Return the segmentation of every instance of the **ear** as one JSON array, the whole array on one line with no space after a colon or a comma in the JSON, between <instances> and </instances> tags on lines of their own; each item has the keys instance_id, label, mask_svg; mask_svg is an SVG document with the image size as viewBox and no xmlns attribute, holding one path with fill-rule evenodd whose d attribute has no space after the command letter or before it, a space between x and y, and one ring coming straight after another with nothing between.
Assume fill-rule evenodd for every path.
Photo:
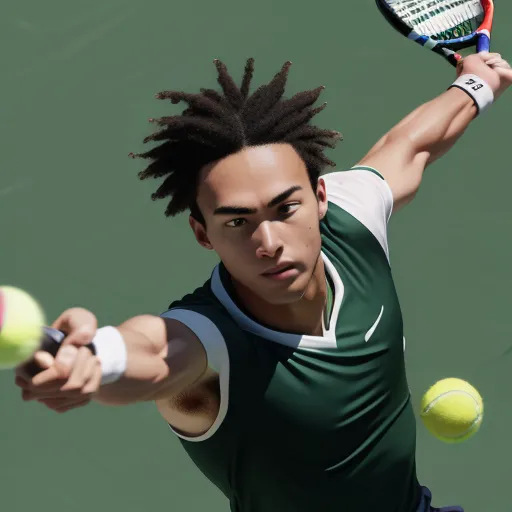
<instances>
[{"instance_id":1,"label":"ear","mask_svg":"<svg viewBox=\"0 0 512 512\"><path fill-rule=\"evenodd\" d=\"M213 251L213 247L207 235L205 226L200 222L193 217L189 215L189 224L193 231L197 241L202 247Z\"/></svg>"},{"instance_id":2,"label":"ear","mask_svg":"<svg viewBox=\"0 0 512 512\"><path fill-rule=\"evenodd\" d=\"M325 216L327 212L328 206L327 194L326 189L325 181L321 178L319 178L316 193L318 205L319 220L322 220Z\"/></svg>"}]
</instances>

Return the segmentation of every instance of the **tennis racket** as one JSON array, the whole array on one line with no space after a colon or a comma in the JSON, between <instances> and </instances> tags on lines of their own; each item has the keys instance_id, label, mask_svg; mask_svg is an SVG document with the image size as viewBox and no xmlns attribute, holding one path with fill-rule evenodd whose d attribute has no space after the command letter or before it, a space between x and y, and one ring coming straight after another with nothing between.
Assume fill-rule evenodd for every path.
<instances>
[{"instance_id":1,"label":"tennis racket","mask_svg":"<svg viewBox=\"0 0 512 512\"><path fill-rule=\"evenodd\" d=\"M478 52L490 50L492 28L494 12L494 0L376 0L377 5L383 15L394 28L408 38L442 56L454 66L462 59L461 50L474 49Z\"/></svg>"}]
</instances>

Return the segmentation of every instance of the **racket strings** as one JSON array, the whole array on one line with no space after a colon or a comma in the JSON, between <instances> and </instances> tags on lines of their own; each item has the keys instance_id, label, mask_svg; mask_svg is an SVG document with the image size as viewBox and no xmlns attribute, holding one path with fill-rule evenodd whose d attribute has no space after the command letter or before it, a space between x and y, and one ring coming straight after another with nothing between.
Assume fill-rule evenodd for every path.
<instances>
[{"instance_id":1,"label":"racket strings","mask_svg":"<svg viewBox=\"0 0 512 512\"><path fill-rule=\"evenodd\" d=\"M427 35L435 38L448 39L455 37L472 34L480 25L484 17L485 12L480 0L436 0L388 0L388 4L402 21L417 33L421 35Z\"/></svg>"}]
</instances>

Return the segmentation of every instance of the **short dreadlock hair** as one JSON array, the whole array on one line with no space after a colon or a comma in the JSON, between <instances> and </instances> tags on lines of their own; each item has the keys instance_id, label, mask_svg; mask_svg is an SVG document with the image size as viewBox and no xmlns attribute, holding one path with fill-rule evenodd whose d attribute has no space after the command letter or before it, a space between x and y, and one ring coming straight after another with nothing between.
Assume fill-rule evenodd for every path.
<instances>
[{"instance_id":1,"label":"short dreadlock hair","mask_svg":"<svg viewBox=\"0 0 512 512\"><path fill-rule=\"evenodd\" d=\"M152 141L165 141L145 153L129 154L135 158L150 159L151 163L139 175L140 180L165 177L164 181L151 196L153 200L171 197L165 212L165 216L173 216L188 209L193 217L204 223L204 219L198 208L196 200L199 173L204 166L247 147L275 143L290 143L305 162L311 184L315 188L322 169L336 164L324 155L326 147L333 148L342 135L336 131L321 129L310 124L310 120L326 107L326 102L317 108L313 107L325 86L297 93L290 100L283 97L291 62L287 61L268 84L260 86L253 94L249 95L254 69L254 59L247 60L241 86L237 86L224 64L218 60L214 61L218 74L218 82L222 89L222 94L212 89L201 89L198 94L174 91L165 91L157 94L156 98L172 101L173 105L183 101L189 106L181 114L149 120L163 129L145 138L144 143Z\"/></svg>"}]
</instances>

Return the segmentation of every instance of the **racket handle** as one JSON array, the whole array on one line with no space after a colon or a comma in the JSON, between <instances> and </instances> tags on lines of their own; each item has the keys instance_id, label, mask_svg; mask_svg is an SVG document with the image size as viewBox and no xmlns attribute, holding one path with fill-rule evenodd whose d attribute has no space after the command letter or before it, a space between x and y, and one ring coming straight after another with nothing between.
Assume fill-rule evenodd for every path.
<instances>
[{"instance_id":1,"label":"racket handle","mask_svg":"<svg viewBox=\"0 0 512 512\"><path fill-rule=\"evenodd\" d=\"M491 41L489 36L484 32L482 32L478 34L477 43L477 51L478 53L483 52L489 52L491 44L490 46Z\"/></svg>"},{"instance_id":2,"label":"racket handle","mask_svg":"<svg viewBox=\"0 0 512 512\"><path fill-rule=\"evenodd\" d=\"M455 67L457 66L459 62L463 60L463 58L459 53L452 51L454 50L449 50L445 48L442 49L442 50L446 59Z\"/></svg>"}]
</instances>

